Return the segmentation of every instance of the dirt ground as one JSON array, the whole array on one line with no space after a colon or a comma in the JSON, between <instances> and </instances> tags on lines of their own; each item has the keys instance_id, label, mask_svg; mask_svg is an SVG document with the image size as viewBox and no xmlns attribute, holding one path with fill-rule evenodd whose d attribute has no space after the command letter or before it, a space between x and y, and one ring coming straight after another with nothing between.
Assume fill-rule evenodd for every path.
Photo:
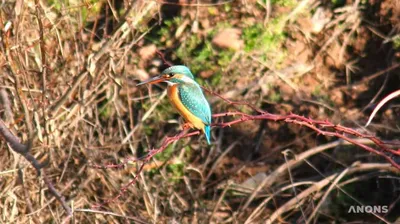
<instances>
[{"instance_id":1,"label":"dirt ground","mask_svg":"<svg viewBox=\"0 0 400 224\"><path fill-rule=\"evenodd\" d=\"M399 154L399 99L392 99L381 109L368 127L364 126L373 110L384 97L400 88L400 0L215 0L120 1L114 0L68 1L38 0L12 0L0 3L0 197L1 223L395 223L400 213ZM204 91L213 111L212 144L208 146L202 134L178 139L169 138L181 133L183 121L167 100L164 84L136 87L138 83L160 73L168 64L187 65L195 76L198 83L213 92ZM254 119L268 113L273 114L272 118ZM365 210L355 212L351 209L356 207ZM239 112L241 116L225 115ZM227 125L240 119L248 120ZM228 100L242 103L233 104Z\"/></svg>"}]
</instances>

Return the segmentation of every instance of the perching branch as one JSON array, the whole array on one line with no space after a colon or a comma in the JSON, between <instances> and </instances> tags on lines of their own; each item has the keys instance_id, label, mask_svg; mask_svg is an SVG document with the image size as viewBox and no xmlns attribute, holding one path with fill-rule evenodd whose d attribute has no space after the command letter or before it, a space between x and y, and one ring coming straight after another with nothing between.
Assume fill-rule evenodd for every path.
<instances>
[{"instance_id":1,"label":"perching branch","mask_svg":"<svg viewBox=\"0 0 400 224\"><path fill-rule=\"evenodd\" d=\"M388 145L378 138L371 135L367 135L353 129L345 127L341 125L335 125L329 121L315 120L308 118L295 114L283 115L271 114L266 112L262 114L254 115L250 115L239 112L230 112L226 113L215 114L214 117L219 117L239 115L241 116L241 118L229 122L217 123L212 126L226 127L230 126L247 121L254 120L262 120L283 121L288 123L292 123L308 127L313 130L319 134L327 136L331 136L339 138L358 146L365 150L383 157L396 168L400 169L400 165L393 160L393 156L399 156L400 154L399 149L392 149L388 147ZM375 143L375 148L369 146L358 142L353 138L368 139Z\"/></svg>"}]
</instances>

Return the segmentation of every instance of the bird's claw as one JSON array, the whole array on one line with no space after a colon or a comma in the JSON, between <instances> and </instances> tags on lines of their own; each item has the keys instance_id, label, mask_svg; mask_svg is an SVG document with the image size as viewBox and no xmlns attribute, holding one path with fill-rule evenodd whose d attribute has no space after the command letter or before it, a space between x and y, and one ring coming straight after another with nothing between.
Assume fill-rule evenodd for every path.
<instances>
[{"instance_id":1,"label":"bird's claw","mask_svg":"<svg viewBox=\"0 0 400 224\"><path fill-rule=\"evenodd\" d=\"M183 130L187 130L193 127L192 126L192 125L188 123L184 123L182 126Z\"/></svg>"}]
</instances>

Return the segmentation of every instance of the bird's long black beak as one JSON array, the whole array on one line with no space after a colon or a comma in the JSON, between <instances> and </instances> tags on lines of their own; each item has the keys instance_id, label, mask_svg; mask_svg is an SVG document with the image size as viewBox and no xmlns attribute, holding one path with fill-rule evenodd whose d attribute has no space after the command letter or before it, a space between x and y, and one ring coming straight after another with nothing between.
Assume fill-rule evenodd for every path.
<instances>
[{"instance_id":1,"label":"bird's long black beak","mask_svg":"<svg viewBox=\"0 0 400 224\"><path fill-rule=\"evenodd\" d=\"M153 84L165 81L165 80L162 76L158 75L160 76L156 76L140 83L135 86L138 86L146 84Z\"/></svg>"}]
</instances>

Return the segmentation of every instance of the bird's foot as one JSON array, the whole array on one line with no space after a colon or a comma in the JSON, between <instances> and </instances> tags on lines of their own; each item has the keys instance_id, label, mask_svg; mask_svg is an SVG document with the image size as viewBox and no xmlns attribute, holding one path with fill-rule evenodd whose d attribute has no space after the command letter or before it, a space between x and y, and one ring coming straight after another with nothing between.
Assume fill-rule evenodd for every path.
<instances>
[{"instance_id":1,"label":"bird's foot","mask_svg":"<svg viewBox=\"0 0 400 224\"><path fill-rule=\"evenodd\" d=\"M184 123L182 126L183 130L187 130L193 128L193 126L189 123Z\"/></svg>"}]
</instances>

